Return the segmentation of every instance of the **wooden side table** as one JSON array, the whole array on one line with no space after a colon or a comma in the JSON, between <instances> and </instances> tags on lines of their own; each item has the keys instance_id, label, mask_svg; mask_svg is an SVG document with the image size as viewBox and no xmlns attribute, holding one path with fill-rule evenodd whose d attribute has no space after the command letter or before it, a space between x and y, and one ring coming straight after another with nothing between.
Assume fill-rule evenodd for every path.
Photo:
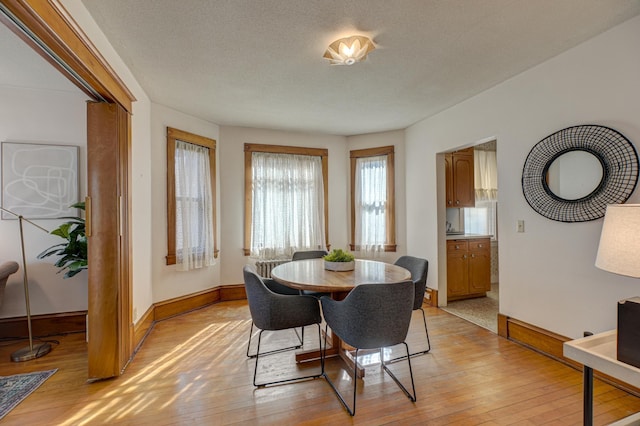
<instances>
[{"instance_id":1,"label":"wooden side table","mask_svg":"<svg viewBox=\"0 0 640 426\"><path fill-rule=\"evenodd\" d=\"M617 360L617 329L566 342L563 345L563 355L584 365L584 425L591 426L593 422L593 370L597 370L612 377L636 387L640 387L640 369ZM617 425L637 424L640 420L640 412L612 424Z\"/></svg>"}]
</instances>

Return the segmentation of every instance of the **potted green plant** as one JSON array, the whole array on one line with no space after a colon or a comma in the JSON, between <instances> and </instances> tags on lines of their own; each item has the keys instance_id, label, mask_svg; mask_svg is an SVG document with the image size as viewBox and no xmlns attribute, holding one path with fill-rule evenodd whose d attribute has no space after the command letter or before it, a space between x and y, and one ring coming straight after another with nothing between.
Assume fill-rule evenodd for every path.
<instances>
[{"instance_id":1,"label":"potted green plant","mask_svg":"<svg viewBox=\"0 0 640 426\"><path fill-rule=\"evenodd\" d=\"M331 252L323 257L324 261L324 268L328 270L337 271L352 271L355 267L355 258L353 254L346 252L341 249L333 249Z\"/></svg>"},{"instance_id":2,"label":"potted green plant","mask_svg":"<svg viewBox=\"0 0 640 426\"><path fill-rule=\"evenodd\" d=\"M40 259L53 255L62 256L55 262L55 266L60 268L59 272L66 271L63 278L71 278L83 270L88 268L87 245L87 240L85 232L85 220L80 217L60 217L60 219L68 219L58 227L50 232L52 235L56 235L66 240L66 242L54 245L36 256ZM69 207L85 210L85 202L79 202Z\"/></svg>"}]
</instances>

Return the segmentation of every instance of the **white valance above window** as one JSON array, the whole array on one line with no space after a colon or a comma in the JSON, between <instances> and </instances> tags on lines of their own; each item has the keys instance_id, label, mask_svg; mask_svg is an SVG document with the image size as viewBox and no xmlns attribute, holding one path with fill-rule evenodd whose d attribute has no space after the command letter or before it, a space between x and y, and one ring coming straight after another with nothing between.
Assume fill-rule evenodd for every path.
<instances>
[{"instance_id":1,"label":"white valance above window","mask_svg":"<svg viewBox=\"0 0 640 426\"><path fill-rule=\"evenodd\" d=\"M475 197L476 201L497 201L498 197L497 161L496 151L492 151L474 150L474 157L475 185Z\"/></svg>"}]
</instances>

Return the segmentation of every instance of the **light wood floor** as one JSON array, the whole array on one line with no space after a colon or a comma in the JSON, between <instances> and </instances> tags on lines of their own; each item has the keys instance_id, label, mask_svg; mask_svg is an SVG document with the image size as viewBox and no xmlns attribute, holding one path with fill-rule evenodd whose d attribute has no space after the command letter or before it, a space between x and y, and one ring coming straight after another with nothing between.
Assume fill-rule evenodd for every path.
<instances>
[{"instance_id":1,"label":"light wood floor","mask_svg":"<svg viewBox=\"0 0 640 426\"><path fill-rule=\"evenodd\" d=\"M0 375L7 375L56 368L60 370L4 418L2 425L98 425L102 424L161 425L180 424L189 425L258 424L262 425L319 424L352 424L507 425L577 425L582 423L581 373L436 308L427 309L432 345L431 354L412 358L418 401L412 404L377 364L367 365L365 381L360 384L356 417L351 420L323 378L258 389L252 386L254 360L246 359L245 352L250 320L246 301L223 303L158 323L123 376L117 379L90 384L86 383L86 346L83 335L60 336L60 345L45 357L24 363L10 363L9 354L25 343L0 346ZM640 399L595 380L595 424L602 425L640 411ZM291 364L293 352L265 357L259 375L287 375L298 368ZM331 376L350 389L351 385L336 360L327 366ZM420 342L419 317L415 315L409 343L415 348ZM405 362L392 365L401 380L408 378ZM306 341L312 347L312 328L307 328ZM289 339L294 335L285 333L280 339Z\"/></svg>"}]
</instances>

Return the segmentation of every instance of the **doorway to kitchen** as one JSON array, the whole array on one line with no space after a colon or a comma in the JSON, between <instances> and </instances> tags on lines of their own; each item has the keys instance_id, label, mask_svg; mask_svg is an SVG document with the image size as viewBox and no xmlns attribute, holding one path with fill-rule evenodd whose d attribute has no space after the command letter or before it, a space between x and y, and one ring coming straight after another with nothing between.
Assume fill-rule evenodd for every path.
<instances>
[{"instance_id":1,"label":"doorway to kitchen","mask_svg":"<svg viewBox=\"0 0 640 426\"><path fill-rule=\"evenodd\" d=\"M473 167L468 171L469 191L474 201L458 208L456 201L447 204L445 225L447 238L446 260L447 266L447 303L442 309L491 331L497 334L497 317L499 310L498 241L497 218L498 193L497 182L497 144L495 139L472 147L464 153L473 155ZM447 179L465 180L464 171L450 170L458 164L455 159L446 166ZM464 191L458 181L457 190Z\"/></svg>"}]
</instances>

